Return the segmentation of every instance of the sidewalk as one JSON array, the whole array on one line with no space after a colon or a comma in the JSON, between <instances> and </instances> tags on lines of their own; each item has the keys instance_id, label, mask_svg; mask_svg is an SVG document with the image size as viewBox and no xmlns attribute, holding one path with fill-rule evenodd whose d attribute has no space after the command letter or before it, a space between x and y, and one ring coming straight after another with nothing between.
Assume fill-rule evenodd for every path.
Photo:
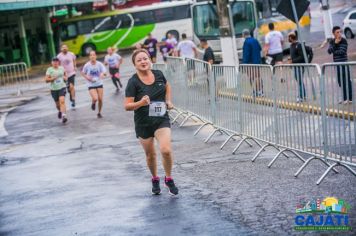
<instances>
[{"instance_id":1,"label":"sidewalk","mask_svg":"<svg viewBox=\"0 0 356 236\"><path fill-rule=\"evenodd\" d=\"M124 112L123 105L124 93L116 94L110 80L106 80L104 87L105 101L102 119L97 119L95 113L90 110L90 99L85 85L78 86L77 108L68 112L69 123L63 126L57 118L53 103L49 95L40 95L38 99L24 106L19 107L7 116L6 126L9 136L0 140L4 145L0 150L0 217L0 235L304 235L293 230L296 205L301 198L306 199L331 196L341 198L351 205L349 220L354 226L356 221L355 177L348 172L341 170L339 174L331 173L319 187L314 184L326 168L320 163L314 162L296 179L292 176L302 164L295 158L280 158L271 169L266 168L267 164L276 153L269 150L253 163L249 160L259 149L243 146L236 155L230 154L237 141L231 142L220 152L219 147L226 136L216 136L207 145L202 142L211 130L205 129L196 137L192 136L199 124L189 122L183 129L173 125L173 147L175 159L174 176L181 193L176 197L169 197L165 189L160 197L150 195L150 176L146 166L144 154L134 133L132 112ZM125 85L133 70L127 58L123 72ZM355 235L355 226L352 232L343 232L338 235ZM159 160L159 175L164 175ZM335 235L334 231L323 235Z\"/></svg>"}]
</instances>

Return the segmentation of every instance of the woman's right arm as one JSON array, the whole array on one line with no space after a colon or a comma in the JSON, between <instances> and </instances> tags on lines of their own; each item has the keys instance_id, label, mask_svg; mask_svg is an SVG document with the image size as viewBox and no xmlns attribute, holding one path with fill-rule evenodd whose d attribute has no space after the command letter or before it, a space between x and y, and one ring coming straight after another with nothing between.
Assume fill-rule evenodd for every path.
<instances>
[{"instance_id":1,"label":"woman's right arm","mask_svg":"<svg viewBox=\"0 0 356 236\"><path fill-rule=\"evenodd\" d=\"M46 83L50 83L54 81L54 79L52 79L50 75L46 75L45 80Z\"/></svg>"},{"instance_id":2,"label":"woman's right arm","mask_svg":"<svg viewBox=\"0 0 356 236\"><path fill-rule=\"evenodd\" d=\"M134 97L126 97L124 102L124 106L126 111L133 111L138 109L143 106L146 106L150 104L150 100L148 96L146 95L144 96L143 96L141 100L137 102L134 102Z\"/></svg>"}]
</instances>

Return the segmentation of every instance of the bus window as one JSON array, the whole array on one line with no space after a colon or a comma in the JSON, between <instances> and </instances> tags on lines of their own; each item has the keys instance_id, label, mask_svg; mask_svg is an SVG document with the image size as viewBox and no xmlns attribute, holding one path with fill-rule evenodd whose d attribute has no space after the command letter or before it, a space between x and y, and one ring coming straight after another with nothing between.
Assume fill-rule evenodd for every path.
<instances>
[{"instance_id":1,"label":"bus window","mask_svg":"<svg viewBox=\"0 0 356 236\"><path fill-rule=\"evenodd\" d=\"M77 22L78 26L79 35L80 34L86 34L91 33L91 32L94 28L93 21L91 20L82 20L84 21L79 21Z\"/></svg>"},{"instance_id":2,"label":"bus window","mask_svg":"<svg viewBox=\"0 0 356 236\"><path fill-rule=\"evenodd\" d=\"M61 28L61 39L63 40L72 39L70 38L75 38L78 34L76 24L72 23L73 24L62 25Z\"/></svg>"},{"instance_id":3,"label":"bus window","mask_svg":"<svg viewBox=\"0 0 356 236\"><path fill-rule=\"evenodd\" d=\"M162 9L158 9L154 11L156 22L161 22L170 21L174 20L174 15L173 8L164 8Z\"/></svg>"},{"instance_id":4,"label":"bus window","mask_svg":"<svg viewBox=\"0 0 356 236\"><path fill-rule=\"evenodd\" d=\"M216 11L216 6L214 5L209 4L206 4L202 5L198 5L193 8L193 15L196 17L193 17L194 33L199 37L214 37L219 36L219 22L218 17Z\"/></svg>"},{"instance_id":5,"label":"bus window","mask_svg":"<svg viewBox=\"0 0 356 236\"><path fill-rule=\"evenodd\" d=\"M111 17L106 17L104 18L99 18L94 20L94 30L93 28L92 32L96 32L105 31L111 30L116 28L115 22L113 21Z\"/></svg>"},{"instance_id":6,"label":"bus window","mask_svg":"<svg viewBox=\"0 0 356 236\"><path fill-rule=\"evenodd\" d=\"M178 20L183 19L190 18L190 6L188 5L184 5L186 6L179 6L174 8L175 13L174 18L174 20Z\"/></svg>"},{"instance_id":7,"label":"bus window","mask_svg":"<svg viewBox=\"0 0 356 236\"><path fill-rule=\"evenodd\" d=\"M231 7L233 22L234 22L234 26L235 34L237 35L241 35L241 34L244 29L248 29L251 31L253 31L255 27L255 22L254 18L253 5L251 2L234 2Z\"/></svg>"},{"instance_id":8,"label":"bus window","mask_svg":"<svg viewBox=\"0 0 356 236\"><path fill-rule=\"evenodd\" d=\"M122 28L126 28L130 27L131 23L131 19L130 18L127 14L122 14L124 15L116 15L111 17L112 22L114 26L112 29ZM135 24L136 26L136 23Z\"/></svg>"},{"instance_id":9,"label":"bus window","mask_svg":"<svg viewBox=\"0 0 356 236\"><path fill-rule=\"evenodd\" d=\"M135 26L150 24L154 23L154 16L152 11L143 11L141 12L133 13L133 17L135 22Z\"/></svg>"}]
</instances>

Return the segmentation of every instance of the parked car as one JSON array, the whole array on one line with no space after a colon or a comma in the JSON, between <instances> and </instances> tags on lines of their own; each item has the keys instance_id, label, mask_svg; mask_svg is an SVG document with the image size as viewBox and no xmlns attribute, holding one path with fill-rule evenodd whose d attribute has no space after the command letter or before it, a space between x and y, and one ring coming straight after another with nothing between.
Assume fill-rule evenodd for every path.
<instances>
[{"instance_id":1,"label":"parked car","mask_svg":"<svg viewBox=\"0 0 356 236\"><path fill-rule=\"evenodd\" d=\"M343 30L346 37L346 38L351 39L349 38L354 38L356 33L356 10L352 10L354 11L349 12L343 21Z\"/></svg>"}]
</instances>

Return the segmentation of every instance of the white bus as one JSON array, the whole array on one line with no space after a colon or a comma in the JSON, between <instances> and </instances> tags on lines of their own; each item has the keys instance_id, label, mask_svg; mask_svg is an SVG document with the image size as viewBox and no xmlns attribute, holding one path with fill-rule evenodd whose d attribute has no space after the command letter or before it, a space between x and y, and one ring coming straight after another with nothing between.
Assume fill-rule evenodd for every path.
<instances>
[{"instance_id":1,"label":"white bus","mask_svg":"<svg viewBox=\"0 0 356 236\"><path fill-rule=\"evenodd\" d=\"M198 43L201 38L207 39L209 44L215 53L215 57L216 61L221 62L222 60L220 39L219 22L216 5L214 5L212 1L198 1L192 5L193 36L194 43ZM234 21L234 28L236 40L237 49L239 53L239 58L241 58L241 52L244 40L242 37L242 33L243 29L248 29L252 32L255 32L257 28L257 15L256 8L255 4L253 0L230 0L229 3L231 8L233 23Z\"/></svg>"},{"instance_id":2,"label":"white bus","mask_svg":"<svg viewBox=\"0 0 356 236\"><path fill-rule=\"evenodd\" d=\"M243 29L249 29L253 34L253 36L259 40L262 47L264 44L264 37L268 32L268 25L271 21L275 23L275 29L281 31L284 36L286 37L288 33L296 29L296 24L286 18L277 12L275 11L280 0L230 0L229 3L231 8L238 53L239 58L242 59L242 49L244 40L242 37L242 33ZM194 42L198 43L201 38L206 38L215 53L217 62L222 62L220 39L219 22L216 6L212 1L198 1L192 5L193 36ZM310 23L310 11L307 11L300 20L303 32L309 29ZM289 46L288 43L283 44L286 50Z\"/></svg>"},{"instance_id":3,"label":"white bus","mask_svg":"<svg viewBox=\"0 0 356 236\"><path fill-rule=\"evenodd\" d=\"M53 27L61 43L68 45L72 52L78 55L87 55L91 50L95 50L99 52L105 52L107 48L112 46L118 48L128 48L133 47L136 43L143 42L149 32L159 40L171 32L178 40L180 35L184 32L188 37L192 37L192 29L190 9L191 1L177 1L175 2L168 2L156 3L146 6L134 7L126 9L86 15L64 19L52 19Z\"/></svg>"}]
</instances>

